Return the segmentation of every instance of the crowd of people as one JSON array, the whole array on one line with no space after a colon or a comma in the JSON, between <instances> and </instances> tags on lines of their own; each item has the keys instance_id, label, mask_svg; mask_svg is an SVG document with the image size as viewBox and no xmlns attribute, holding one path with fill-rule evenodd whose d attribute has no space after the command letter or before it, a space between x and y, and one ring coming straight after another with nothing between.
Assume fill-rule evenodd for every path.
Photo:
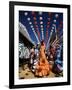
<instances>
[{"instance_id":1,"label":"crowd of people","mask_svg":"<svg viewBox=\"0 0 72 90\"><path fill-rule=\"evenodd\" d=\"M46 47L44 41L43 42L42 40L40 45L37 44L35 47L34 45L32 49L31 47L30 54L30 64L29 62L30 65L29 66L31 70L34 74L36 76L43 77L49 75L50 71L54 71L53 72L58 74L62 72L63 70L63 62L62 51L62 47L60 46L55 46L57 47L50 46L48 50L46 50Z\"/></svg>"}]
</instances>

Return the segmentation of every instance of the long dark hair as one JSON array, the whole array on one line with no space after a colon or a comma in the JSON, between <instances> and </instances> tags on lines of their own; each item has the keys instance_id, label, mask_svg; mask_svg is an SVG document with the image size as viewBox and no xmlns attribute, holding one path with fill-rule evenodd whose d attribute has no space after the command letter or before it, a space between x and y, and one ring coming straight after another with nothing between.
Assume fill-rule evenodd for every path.
<instances>
[{"instance_id":1,"label":"long dark hair","mask_svg":"<svg viewBox=\"0 0 72 90\"><path fill-rule=\"evenodd\" d=\"M41 45L44 45L44 40L42 40L41 43Z\"/></svg>"}]
</instances>

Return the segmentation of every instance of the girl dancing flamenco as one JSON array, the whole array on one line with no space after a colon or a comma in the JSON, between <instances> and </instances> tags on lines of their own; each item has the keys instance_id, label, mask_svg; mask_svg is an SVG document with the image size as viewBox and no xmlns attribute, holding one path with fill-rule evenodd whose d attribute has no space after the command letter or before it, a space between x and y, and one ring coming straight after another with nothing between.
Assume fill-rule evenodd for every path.
<instances>
[{"instance_id":1,"label":"girl dancing flamenco","mask_svg":"<svg viewBox=\"0 0 72 90\"><path fill-rule=\"evenodd\" d=\"M42 76L47 76L48 75L50 70L48 61L47 61L45 53L45 44L43 40L41 43L41 44L39 56L39 61L36 67L35 75L37 76L44 77Z\"/></svg>"}]
</instances>

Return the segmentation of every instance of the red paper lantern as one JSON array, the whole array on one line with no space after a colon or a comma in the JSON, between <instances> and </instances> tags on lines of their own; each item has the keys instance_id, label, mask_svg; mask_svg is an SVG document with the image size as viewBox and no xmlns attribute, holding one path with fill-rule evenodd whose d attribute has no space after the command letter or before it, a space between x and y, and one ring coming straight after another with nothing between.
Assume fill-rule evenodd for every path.
<instances>
[{"instance_id":1,"label":"red paper lantern","mask_svg":"<svg viewBox=\"0 0 72 90\"><path fill-rule=\"evenodd\" d=\"M36 20L36 17L33 17L34 20Z\"/></svg>"},{"instance_id":2,"label":"red paper lantern","mask_svg":"<svg viewBox=\"0 0 72 90\"><path fill-rule=\"evenodd\" d=\"M50 18L48 18L48 21L50 21Z\"/></svg>"},{"instance_id":3,"label":"red paper lantern","mask_svg":"<svg viewBox=\"0 0 72 90\"><path fill-rule=\"evenodd\" d=\"M37 24L36 20L34 23Z\"/></svg>"},{"instance_id":4,"label":"red paper lantern","mask_svg":"<svg viewBox=\"0 0 72 90\"><path fill-rule=\"evenodd\" d=\"M38 25L35 25L36 28L38 28Z\"/></svg>"},{"instance_id":5,"label":"red paper lantern","mask_svg":"<svg viewBox=\"0 0 72 90\"><path fill-rule=\"evenodd\" d=\"M50 22L46 23L49 24L50 24Z\"/></svg>"},{"instance_id":6,"label":"red paper lantern","mask_svg":"<svg viewBox=\"0 0 72 90\"><path fill-rule=\"evenodd\" d=\"M47 14L50 16L53 14L50 12Z\"/></svg>"},{"instance_id":7,"label":"red paper lantern","mask_svg":"<svg viewBox=\"0 0 72 90\"><path fill-rule=\"evenodd\" d=\"M48 28L51 26L47 25L47 29Z\"/></svg>"},{"instance_id":8,"label":"red paper lantern","mask_svg":"<svg viewBox=\"0 0 72 90\"><path fill-rule=\"evenodd\" d=\"M35 13L36 12L32 11L32 15L35 15Z\"/></svg>"}]
</instances>

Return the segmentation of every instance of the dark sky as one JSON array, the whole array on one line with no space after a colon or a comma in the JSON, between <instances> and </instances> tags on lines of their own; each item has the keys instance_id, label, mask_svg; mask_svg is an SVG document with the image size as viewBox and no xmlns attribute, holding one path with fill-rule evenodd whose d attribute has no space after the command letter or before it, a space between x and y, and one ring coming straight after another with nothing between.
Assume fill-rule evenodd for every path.
<instances>
[{"instance_id":1,"label":"dark sky","mask_svg":"<svg viewBox=\"0 0 72 90\"><path fill-rule=\"evenodd\" d=\"M63 35L63 13L59 13L55 12L57 13L49 12L41 12L27 11L19 11L19 22L21 22L26 28L32 40L36 43L38 43L38 41L33 31L35 31L36 34L40 42L43 38L46 44L50 36L51 31L52 29L54 34L55 32L55 27L53 25L57 26L56 27L56 30L59 37L61 36L62 33Z\"/></svg>"}]
</instances>

